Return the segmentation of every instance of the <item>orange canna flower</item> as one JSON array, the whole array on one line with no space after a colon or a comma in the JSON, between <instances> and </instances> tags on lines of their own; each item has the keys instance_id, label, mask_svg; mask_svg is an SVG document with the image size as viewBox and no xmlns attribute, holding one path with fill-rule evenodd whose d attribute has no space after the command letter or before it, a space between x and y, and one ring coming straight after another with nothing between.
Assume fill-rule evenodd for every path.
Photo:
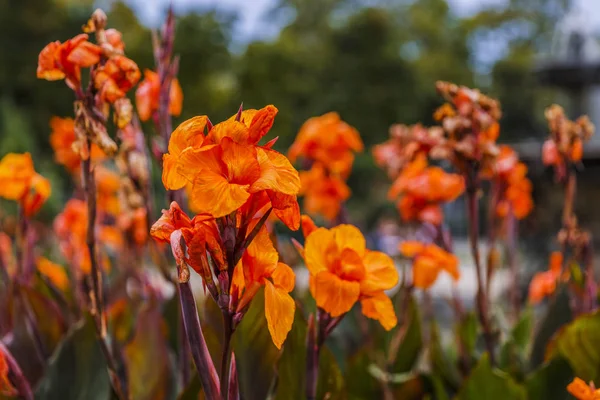
<instances>
[{"instance_id":1,"label":"orange canna flower","mask_svg":"<svg viewBox=\"0 0 600 400\"><path fill-rule=\"evenodd\" d=\"M120 212L120 205L118 196L118 192L121 186L121 180L119 174L105 167L100 166L95 169L96 191L96 197L97 207L99 211L115 216L118 216Z\"/></svg>"},{"instance_id":2,"label":"orange canna flower","mask_svg":"<svg viewBox=\"0 0 600 400\"><path fill-rule=\"evenodd\" d=\"M61 266L51 261L44 257L39 257L36 262L38 271L44 276L59 290L64 291L68 288L69 284L69 279L65 269Z\"/></svg>"},{"instance_id":3,"label":"orange canna flower","mask_svg":"<svg viewBox=\"0 0 600 400\"><path fill-rule=\"evenodd\" d=\"M65 79L67 84L71 89L76 90L81 87L81 67L86 68L96 64L100 61L100 56L102 52L101 48L89 42L87 34L80 34L62 44L58 41L49 43L40 53L38 58L37 77L51 81Z\"/></svg>"},{"instance_id":4,"label":"orange canna flower","mask_svg":"<svg viewBox=\"0 0 600 400\"><path fill-rule=\"evenodd\" d=\"M279 261L279 256L269 236L267 229L263 226L244 254L234 270L231 293L232 298L238 300L237 312L242 311L250 302L259 289L264 285L265 291L265 314L272 339L276 347L280 349L288 334L293 324L295 309L295 303L290 294L295 285L295 274L289 266Z\"/></svg>"},{"instance_id":5,"label":"orange canna flower","mask_svg":"<svg viewBox=\"0 0 600 400\"><path fill-rule=\"evenodd\" d=\"M168 211L163 209L161 218L151 226L150 234L156 241L171 244L172 252L178 263L185 261L202 277L205 285L213 282L212 273L208 264L206 252L209 252L219 267L226 266L225 257L217 226L214 220L210 215L204 214L197 215L192 219L184 212L176 202L172 202ZM180 240L185 242L188 248L188 258L180 252Z\"/></svg>"},{"instance_id":6,"label":"orange canna flower","mask_svg":"<svg viewBox=\"0 0 600 400\"><path fill-rule=\"evenodd\" d=\"M56 162L64 166L72 173L78 172L81 164L81 158L77 152L73 149L73 145L76 140L76 136L74 126L74 120L71 118L52 117L50 121L51 132L50 139L50 143L54 151ZM106 156L96 144L92 144L91 149L91 158L96 161L102 159Z\"/></svg>"},{"instance_id":7,"label":"orange canna flower","mask_svg":"<svg viewBox=\"0 0 600 400\"><path fill-rule=\"evenodd\" d=\"M105 64L98 68L94 76L94 85L99 91L99 95L101 100L109 103L113 103L124 96L139 80L141 76L139 69L136 63L127 57L121 55L117 55L108 59Z\"/></svg>"},{"instance_id":8,"label":"orange canna flower","mask_svg":"<svg viewBox=\"0 0 600 400\"><path fill-rule=\"evenodd\" d=\"M319 228L312 230L314 225L305 219L306 230L311 231L307 236L303 253L307 268L310 274L310 290L318 306L333 317L337 317L349 311L357 301L361 301L362 311L365 316L378 320L386 330L390 330L398 323L391 300L383 291L393 288L398 283L398 273L391 258L383 253L366 249L366 242L361 232L353 225L340 225L331 229Z\"/></svg>"},{"instance_id":9,"label":"orange canna flower","mask_svg":"<svg viewBox=\"0 0 600 400\"><path fill-rule=\"evenodd\" d=\"M549 268L547 271L536 273L531 280L529 288L529 300L532 304L536 304L542 301L546 297L551 295L556 291L557 282L560 277L563 261L563 254L560 252L553 252L550 257Z\"/></svg>"},{"instance_id":10,"label":"orange canna flower","mask_svg":"<svg viewBox=\"0 0 600 400\"><path fill-rule=\"evenodd\" d=\"M246 205L244 209L254 212L259 211L256 205L267 195L277 216L292 229L298 229L299 214L283 219L281 215L298 210L296 196L300 188L300 180L297 172L286 157L270 148L270 142L263 146L256 145L268 131L272 125L277 109L271 105L259 110L246 110L239 115L239 122L234 117L213 127L206 116L196 117L182 123L172 134L169 145L169 153L163 157L163 183L168 190L176 190L186 186L188 190L190 206L196 212L209 214L216 218L228 215ZM204 135L205 128L209 132Z\"/></svg>"},{"instance_id":11,"label":"orange canna flower","mask_svg":"<svg viewBox=\"0 0 600 400\"><path fill-rule=\"evenodd\" d=\"M53 225L54 231L59 240L59 246L63 255L71 265L75 267L83 274L89 274L91 271L91 261L86 241L88 221L87 214L87 206L86 202L78 199L70 199L66 204L63 210L55 219ZM113 227L98 224L95 228L97 235L102 246L108 247L118 251L122 244L122 239L119 231L115 232ZM106 271L111 267L108 263L102 261L102 266Z\"/></svg>"},{"instance_id":12,"label":"orange canna flower","mask_svg":"<svg viewBox=\"0 0 600 400\"><path fill-rule=\"evenodd\" d=\"M345 177L349 174L354 158L354 152L363 152L364 145L357 130L342 120L336 112L331 112L321 116L308 119L301 128L288 153L289 158L293 162L299 157L322 163L331 173Z\"/></svg>"},{"instance_id":13,"label":"orange canna flower","mask_svg":"<svg viewBox=\"0 0 600 400\"><path fill-rule=\"evenodd\" d=\"M10 397L17 396L19 393L10 380L8 376L9 372L9 366L4 353L1 349L0 352L0 395Z\"/></svg>"},{"instance_id":14,"label":"orange canna flower","mask_svg":"<svg viewBox=\"0 0 600 400\"><path fill-rule=\"evenodd\" d=\"M152 117L153 113L157 111L159 107L160 87L160 79L156 72L146 69L144 72L144 78L137 88L135 96L137 109L140 120L146 121ZM180 85L177 79L173 79L171 83L169 98L169 114L176 116L180 115L182 109L183 93Z\"/></svg>"},{"instance_id":15,"label":"orange canna flower","mask_svg":"<svg viewBox=\"0 0 600 400\"><path fill-rule=\"evenodd\" d=\"M350 190L344 181L337 176L328 175L321 163L315 163L309 171L303 171L299 173L302 187L299 195L304 196L304 208L308 214L319 214L329 221L334 220L340 212L342 203L350 197Z\"/></svg>"},{"instance_id":16,"label":"orange canna flower","mask_svg":"<svg viewBox=\"0 0 600 400\"><path fill-rule=\"evenodd\" d=\"M54 221L54 230L59 240L59 244L61 251L66 259L73 265L78 266L81 271L86 274L91 271L91 267L88 249L86 244L87 220L87 206L86 202L76 199L70 199L66 204L62 212L58 214Z\"/></svg>"},{"instance_id":17,"label":"orange canna flower","mask_svg":"<svg viewBox=\"0 0 600 400\"><path fill-rule=\"evenodd\" d=\"M456 282L460 277L460 272L458 268L459 261L455 255L446 251L434 244L426 244L416 241L405 241L400 244L399 249L402 254L407 257L413 259L413 282L414 286L422 289L426 289L432 286L435 282L440 272L445 270Z\"/></svg>"},{"instance_id":18,"label":"orange canna flower","mask_svg":"<svg viewBox=\"0 0 600 400\"><path fill-rule=\"evenodd\" d=\"M7 271L9 276L13 277L16 271L16 261L14 253L13 255L12 243L12 239L7 233L0 231L0 263Z\"/></svg>"},{"instance_id":19,"label":"orange canna flower","mask_svg":"<svg viewBox=\"0 0 600 400\"><path fill-rule=\"evenodd\" d=\"M581 378L576 377L567 387L567 391L578 400L600 400L600 389L596 389L594 383L592 382L588 385Z\"/></svg>"},{"instance_id":20,"label":"orange canna flower","mask_svg":"<svg viewBox=\"0 0 600 400\"><path fill-rule=\"evenodd\" d=\"M528 215L533 209L533 202L531 194L532 190L532 185L530 180L526 177L527 171L527 166L523 163L519 162L516 152L508 146L504 145L499 147L500 151L495 163L495 171L492 172L492 179L495 179L500 191L498 201L496 208L496 214L501 217L506 217L511 211L518 220L522 219Z\"/></svg>"},{"instance_id":21,"label":"orange canna flower","mask_svg":"<svg viewBox=\"0 0 600 400\"><path fill-rule=\"evenodd\" d=\"M411 162L418 156L424 154L428 154L433 158L448 158L449 155L443 130L438 127L427 128L419 124L411 126L400 124L395 124L390 129L390 140L375 146L372 151L376 164L387 171L391 178L395 179L406 165Z\"/></svg>"},{"instance_id":22,"label":"orange canna flower","mask_svg":"<svg viewBox=\"0 0 600 400\"><path fill-rule=\"evenodd\" d=\"M51 192L50 182L39 174L35 172L32 158L29 153L18 154L14 153L9 153L0 160L0 196L10 200L17 201L23 209L25 215L30 216L36 213L48 198Z\"/></svg>"},{"instance_id":23,"label":"orange canna flower","mask_svg":"<svg viewBox=\"0 0 600 400\"><path fill-rule=\"evenodd\" d=\"M454 200L464 192L465 186L463 178L457 174L447 173L439 167L427 167L426 155L422 154L403 168L401 173L391 187L388 194L390 199L400 198L398 205L401 216L406 221L414 220L431 223L437 225L441 224L443 220L443 215L440 204Z\"/></svg>"}]
</instances>

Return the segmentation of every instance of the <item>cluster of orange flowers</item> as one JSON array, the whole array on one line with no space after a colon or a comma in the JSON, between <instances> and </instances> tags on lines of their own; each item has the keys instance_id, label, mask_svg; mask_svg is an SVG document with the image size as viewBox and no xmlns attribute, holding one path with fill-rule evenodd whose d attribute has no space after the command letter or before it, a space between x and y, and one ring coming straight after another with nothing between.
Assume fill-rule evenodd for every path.
<instances>
[{"instance_id":1,"label":"cluster of orange flowers","mask_svg":"<svg viewBox=\"0 0 600 400\"><path fill-rule=\"evenodd\" d=\"M464 192L464 181L460 175L445 172L441 167L428 167L425 154L419 154L413 161L405 165L401 172L390 188L388 195L391 200L400 197L398 208L402 217L405 221L412 221L427 222L439 226L443 221L442 203L453 201Z\"/></svg>"},{"instance_id":2,"label":"cluster of orange flowers","mask_svg":"<svg viewBox=\"0 0 600 400\"><path fill-rule=\"evenodd\" d=\"M273 141L263 145L258 144L272 126L277 110L273 105L261 109L240 111L228 120L213 126L207 116L195 117L182 123L171 135L168 154L163 158L163 183L168 190L188 189L190 208L198 214L191 220L175 202L152 227L151 234L158 241L169 242L180 267L180 279L187 279L186 268L188 264L203 277L204 283L220 305L227 298L226 305L238 323L260 286L265 286L265 311L270 332L277 347L281 346L292 325L295 305L288 293L294 288L294 274L288 266L280 262L264 223L271 210L291 229L299 229L300 217L296 196L300 188L300 180L297 172L285 156L271 149ZM187 254L182 250L181 241L187 246ZM208 253L212 260L209 264Z\"/></svg>"},{"instance_id":3,"label":"cluster of orange flowers","mask_svg":"<svg viewBox=\"0 0 600 400\"><path fill-rule=\"evenodd\" d=\"M108 155L113 155L117 150L117 146L107 133L105 122L108 118L111 106L114 110L115 124L121 129L130 123L132 116L132 105L125 95L139 80L141 76L138 66L123 54L125 48L120 32L113 29L106 29L106 15L100 10L96 10L84 28L84 33L62 43L58 41L48 44L39 54L37 73L38 78L49 80L65 80L67 84L78 96L75 105L76 115L74 123L75 141L72 146L81 159L87 160L90 154L89 143L94 143ZM86 97L81 86L81 68L90 68L90 79L93 85L92 98ZM96 44L88 41L88 33L95 33Z\"/></svg>"},{"instance_id":4,"label":"cluster of orange flowers","mask_svg":"<svg viewBox=\"0 0 600 400\"><path fill-rule=\"evenodd\" d=\"M45 178L35 171L33 161L29 153L19 154L13 153L9 153L0 160L0 197L17 202L21 208L25 216L31 216L37 212L49 197L51 192L50 182Z\"/></svg>"},{"instance_id":5,"label":"cluster of orange flowers","mask_svg":"<svg viewBox=\"0 0 600 400\"><path fill-rule=\"evenodd\" d=\"M310 170L299 173L302 184L300 195L304 196L304 208L308 213L321 215L326 219L333 222L341 210L342 203L350 197L350 190L345 182L350 173L354 159L354 153L363 151L363 144L358 132L353 127L342 121L337 113L331 112L318 117L311 118L304 123L289 151L288 156L293 163L300 157L310 165Z\"/></svg>"},{"instance_id":6,"label":"cluster of orange flowers","mask_svg":"<svg viewBox=\"0 0 600 400\"><path fill-rule=\"evenodd\" d=\"M543 145L542 152L542 159L544 164L555 168L556 177L559 180L565 179L567 166L581 161L583 154L583 144L593 136L595 129L587 116L583 116L574 121L570 121L565 115L563 108L557 105L553 105L545 110L545 116L548 121L550 136Z\"/></svg>"}]
</instances>

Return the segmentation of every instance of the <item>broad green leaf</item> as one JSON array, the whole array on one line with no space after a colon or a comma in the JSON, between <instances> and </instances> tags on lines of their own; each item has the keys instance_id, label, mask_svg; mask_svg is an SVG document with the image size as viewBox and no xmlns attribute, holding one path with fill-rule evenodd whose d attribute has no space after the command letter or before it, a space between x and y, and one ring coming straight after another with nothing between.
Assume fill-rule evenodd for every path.
<instances>
[{"instance_id":1,"label":"broad green leaf","mask_svg":"<svg viewBox=\"0 0 600 400\"><path fill-rule=\"evenodd\" d=\"M489 361L488 355L484 354L471 372L470 376L466 379L457 396L456 400L527 400L527 395L525 388L517 383L507 374L499 370L492 368Z\"/></svg>"},{"instance_id":2,"label":"broad green leaf","mask_svg":"<svg viewBox=\"0 0 600 400\"><path fill-rule=\"evenodd\" d=\"M600 312L595 312L590 314L582 315L563 328L549 345L548 352L550 357L559 355L565 358L569 363L573 369L576 375L585 381L598 381L600 378Z\"/></svg>"},{"instance_id":3,"label":"broad green leaf","mask_svg":"<svg viewBox=\"0 0 600 400\"><path fill-rule=\"evenodd\" d=\"M407 327L399 326L394 331L392 344L399 333L404 335L398 349L390 372L395 373L402 373L410 371L413 368L421 353L422 347L422 334L420 314L414 297L411 296L407 310L406 308Z\"/></svg>"},{"instance_id":4,"label":"broad green leaf","mask_svg":"<svg viewBox=\"0 0 600 400\"><path fill-rule=\"evenodd\" d=\"M444 351L441 340L437 323L433 321L430 328L430 333L429 354L432 371L442 379L448 385L453 388L458 388L460 380L460 377L458 371L453 362L448 358L448 353Z\"/></svg>"},{"instance_id":5,"label":"broad green leaf","mask_svg":"<svg viewBox=\"0 0 600 400\"><path fill-rule=\"evenodd\" d=\"M248 311L244 316L233 337L232 346L236 356L240 391L240 396L245 400L264 400L267 396L275 375L275 366L280 353L273 343L267 325L264 308L264 295L262 289L255 296Z\"/></svg>"},{"instance_id":6,"label":"broad green leaf","mask_svg":"<svg viewBox=\"0 0 600 400\"><path fill-rule=\"evenodd\" d=\"M369 352L367 348L362 348L355 354L348 359L345 374L345 378L349 399L378 399L383 397L381 385L376 378L367 372L370 365L373 362L369 356Z\"/></svg>"},{"instance_id":7,"label":"broad green leaf","mask_svg":"<svg viewBox=\"0 0 600 400\"><path fill-rule=\"evenodd\" d=\"M531 342L533 326L534 318L533 311L529 307L522 312L520 317L518 321L512 330L511 335L520 352L525 353L527 350Z\"/></svg>"},{"instance_id":8,"label":"broad green leaf","mask_svg":"<svg viewBox=\"0 0 600 400\"><path fill-rule=\"evenodd\" d=\"M573 398L566 392L566 386L573 380L573 372L568 362L563 357L553 357L550 361L539 368L528 376L525 383L528 395L528 399L532 400L536 399L553 400L569 400Z\"/></svg>"},{"instance_id":9,"label":"broad green leaf","mask_svg":"<svg viewBox=\"0 0 600 400\"><path fill-rule=\"evenodd\" d=\"M465 353L471 357L474 357L475 348L479 331L479 325L477 317L474 312L469 312L465 314L465 315L463 320L458 322L455 329L456 335L456 340L461 341L464 347Z\"/></svg>"},{"instance_id":10,"label":"broad green leaf","mask_svg":"<svg viewBox=\"0 0 600 400\"><path fill-rule=\"evenodd\" d=\"M546 349L549 341L562 326L570 322L573 318L569 302L569 294L563 285L558 291L555 297L552 299L545 316L542 321L536 333L532 348L530 363L533 369L543 363L545 359Z\"/></svg>"},{"instance_id":11,"label":"broad green leaf","mask_svg":"<svg viewBox=\"0 0 600 400\"><path fill-rule=\"evenodd\" d=\"M519 380L524 379L524 375L527 369L527 363L528 353L531 343L533 320L533 313L530 309L526 309L522 314L510 333L508 338L500 350L499 364L501 368Z\"/></svg>"},{"instance_id":12,"label":"broad green leaf","mask_svg":"<svg viewBox=\"0 0 600 400\"><path fill-rule=\"evenodd\" d=\"M127 367L130 397L137 400L159 400L172 398L175 384L172 379L172 373L170 369L170 360L163 327L164 323L159 311L155 305L147 304L140 312L137 318L137 325L134 338L127 345L124 349L124 356Z\"/></svg>"},{"instance_id":13,"label":"broad green leaf","mask_svg":"<svg viewBox=\"0 0 600 400\"><path fill-rule=\"evenodd\" d=\"M36 391L36 400L108 400L111 393L111 388L105 360L97 340L95 330L90 316L84 321L79 322L60 344L51 358L45 374Z\"/></svg>"},{"instance_id":14,"label":"broad green leaf","mask_svg":"<svg viewBox=\"0 0 600 400\"><path fill-rule=\"evenodd\" d=\"M277 382L274 400L304 400L306 396L306 341L307 323L298 307L297 307L293 326L283 347L282 353L277 365ZM327 395L330 400L346 398L345 385L341 371L333 355L326 345L322 347L319 359L319 371L317 393L317 399L323 399Z\"/></svg>"}]
</instances>

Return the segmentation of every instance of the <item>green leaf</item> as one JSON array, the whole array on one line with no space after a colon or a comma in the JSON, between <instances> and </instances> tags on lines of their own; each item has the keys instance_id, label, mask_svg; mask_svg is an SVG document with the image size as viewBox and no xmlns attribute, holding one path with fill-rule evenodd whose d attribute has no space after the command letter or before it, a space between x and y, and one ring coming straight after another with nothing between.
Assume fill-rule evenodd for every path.
<instances>
[{"instance_id":1,"label":"green leaf","mask_svg":"<svg viewBox=\"0 0 600 400\"><path fill-rule=\"evenodd\" d=\"M457 400L478 400L482 399L489 400L527 400L527 395L525 388L517 383L507 374L499 370L492 368L489 361L488 355L484 354L469 376L464 383L457 396Z\"/></svg>"},{"instance_id":2,"label":"green leaf","mask_svg":"<svg viewBox=\"0 0 600 400\"><path fill-rule=\"evenodd\" d=\"M569 294L564 286L558 289L556 296L551 301L546 314L540 325L535 337L532 348L530 361L531 367L535 368L544 362L545 358L547 344L557 331L564 325L570 322L573 318L569 302Z\"/></svg>"},{"instance_id":3,"label":"green leaf","mask_svg":"<svg viewBox=\"0 0 600 400\"><path fill-rule=\"evenodd\" d=\"M462 342L465 350L466 354L472 357L474 356L475 348L479 331L479 325L477 317L474 312L469 312L465 314L465 315L463 320L458 322L456 326L456 339Z\"/></svg>"},{"instance_id":4,"label":"green leaf","mask_svg":"<svg viewBox=\"0 0 600 400\"><path fill-rule=\"evenodd\" d=\"M565 400L573 398L566 392L566 386L570 383L573 378L573 372L568 362L563 357L553 357L550 361L539 368L528 376L525 383L528 395L528 399L561 400Z\"/></svg>"},{"instance_id":5,"label":"green leaf","mask_svg":"<svg viewBox=\"0 0 600 400\"><path fill-rule=\"evenodd\" d=\"M381 386L377 379L367 372L372 361L369 355L368 348L364 347L348 359L345 377L349 399L353 400L366 399L378 399L383 397Z\"/></svg>"},{"instance_id":6,"label":"green leaf","mask_svg":"<svg viewBox=\"0 0 600 400\"><path fill-rule=\"evenodd\" d=\"M39 385L35 396L36 400L108 400L111 393L111 388L105 360L97 340L95 330L90 316L84 321L79 322L58 347L50 360L45 375Z\"/></svg>"},{"instance_id":7,"label":"green leaf","mask_svg":"<svg viewBox=\"0 0 600 400\"><path fill-rule=\"evenodd\" d=\"M525 353L527 350L531 342L533 326L533 313L530 307L526 309L526 310L522 312L519 320L513 328L511 336L518 348L520 352Z\"/></svg>"},{"instance_id":8,"label":"green leaf","mask_svg":"<svg viewBox=\"0 0 600 400\"><path fill-rule=\"evenodd\" d=\"M549 346L548 351L550 357L557 355L564 357L570 364L576 375L585 381L597 381L600 377L600 312L595 312L590 314L582 315L566 326L559 332L553 341Z\"/></svg>"},{"instance_id":9,"label":"green leaf","mask_svg":"<svg viewBox=\"0 0 600 400\"><path fill-rule=\"evenodd\" d=\"M404 336L399 346L390 372L395 373L402 373L410 371L413 368L421 353L423 343L422 338L421 318L416 302L411 295L408 307L406 311L407 325L400 326L395 329L392 344L399 334L403 334Z\"/></svg>"},{"instance_id":10,"label":"green leaf","mask_svg":"<svg viewBox=\"0 0 600 400\"><path fill-rule=\"evenodd\" d=\"M129 391L132 398L138 400L159 400L173 398L173 393L176 385L172 378L172 373L166 339L161 328L164 322L157 307L153 305L146 305L140 312L137 318L137 325L134 338L127 345L124 349L124 356L128 372Z\"/></svg>"},{"instance_id":11,"label":"green leaf","mask_svg":"<svg viewBox=\"0 0 600 400\"><path fill-rule=\"evenodd\" d=\"M252 301L251 305L234 334L232 342L232 347L236 357L240 391L240 397L246 400L264 400L268 394L275 376L275 366L280 353L273 343L268 328L264 308L264 294L262 290L257 293Z\"/></svg>"},{"instance_id":12,"label":"green leaf","mask_svg":"<svg viewBox=\"0 0 600 400\"><path fill-rule=\"evenodd\" d=\"M177 398L177 400L197 400L205 398L202 391L202 386L199 378L197 374L194 374L189 384Z\"/></svg>"},{"instance_id":13,"label":"green leaf","mask_svg":"<svg viewBox=\"0 0 600 400\"><path fill-rule=\"evenodd\" d=\"M457 369L448 358L448 354L443 349L439 332L439 329L436 322L432 321L430 329L430 335L429 354L432 371L441 378L443 379L446 384L453 388L458 388L460 380L460 377Z\"/></svg>"},{"instance_id":14,"label":"green leaf","mask_svg":"<svg viewBox=\"0 0 600 400\"><path fill-rule=\"evenodd\" d=\"M521 315L519 320L512 329L507 340L503 345L500 351L499 366L514 377L520 380L524 379L526 368L528 353L531 343L533 323L533 313L531 309L526 309Z\"/></svg>"},{"instance_id":15,"label":"green leaf","mask_svg":"<svg viewBox=\"0 0 600 400\"><path fill-rule=\"evenodd\" d=\"M304 400L306 396L306 341L307 323L297 306L293 325L284 345L277 367L277 382L274 400ZM322 399L327 395L330 400L346 398L344 378L333 355L326 345L321 348L319 360L319 369L317 393L317 398Z\"/></svg>"}]
</instances>

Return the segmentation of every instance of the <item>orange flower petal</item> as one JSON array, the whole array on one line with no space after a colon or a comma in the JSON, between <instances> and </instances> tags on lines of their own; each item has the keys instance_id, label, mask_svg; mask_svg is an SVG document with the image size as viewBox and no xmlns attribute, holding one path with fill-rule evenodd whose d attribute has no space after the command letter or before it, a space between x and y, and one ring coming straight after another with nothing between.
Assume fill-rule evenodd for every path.
<instances>
[{"instance_id":1,"label":"orange flower petal","mask_svg":"<svg viewBox=\"0 0 600 400\"><path fill-rule=\"evenodd\" d=\"M170 91L170 95L169 110L170 114L174 116L178 116L181 114L183 102L183 92L178 80L179 79L174 79L171 83Z\"/></svg>"},{"instance_id":2,"label":"orange flower petal","mask_svg":"<svg viewBox=\"0 0 600 400\"><path fill-rule=\"evenodd\" d=\"M366 246L366 242L362 234L359 229L354 226L347 224L343 224L335 227L330 230L334 235L334 239L337 245L340 250L347 248L354 250L361 258L365 254Z\"/></svg>"},{"instance_id":3,"label":"orange flower petal","mask_svg":"<svg viewBox=\"0 0 600 400\"><path fill-rule=\"evenodd\" d=\"M300 209L296 196L279 193L267 190L267 193L270 200L276 216L290 229L296 231L300 226Z\"/></svg>"},{"instance_id":4,"label":"orange flower petal","mask_svg":"<svg viewBox=\"0 0 600 400\"><path fill-rule=\"evenodd\" d=\"M359 298L360 292L360 284L357 282L343 280L336 275L328 271L322 271L314 276L314 284L313 293L317 306L329 313L334 318L339 316L349 311ZM308 238L312 238L319 231L317 230Z\"/></svg>"},{"instance_id":5,"label":"orange flower petal","mask_svg":"<svg viewBox=\"0 0 600 400\"><path fill-rule=\"evenodd\" d=\"M248 128L242 123L238 121L232 120L227 120L216 125L211 129L209 133L209 137L212 142L217 144L221 142L223 138L228 137L236 143L241 144L248 144L248 140L249 136Z\"/></svg>"},{"instance_id":6,"label":"orange flower petal","mask_svg":"<svg viewBox=\"0 0 600 400\"><path fill-rule=\"evenodd\" d=\"M265 315L267 320L269 332L276 347L280 349L293 325L295 309L295 302L286 290L274 286L271 282L267 281L265 287Z\"/></svg>"},{"instance_id":7,"label":"orange flower petal","mask_svg":"<svg viewBox=\"0 0 600 400\"><path fill-rule=\"evenodd\" d=\"M567 386L567 391L578 400L596 400L595 394L591 387L584 381L577 377Z\"/></svg>"},{"instance_id":8,"label":"orange flower petal","mask_svg":"<svg viewBox=\"0 0 600 400\"><path fill-rule=\"evenodd\" d=\"M242 145L238 144L230 138L226 137L221 141L222 153L222 161L227 167L227 178L229 182L238 184L251 185L250 190L259 178L261 173L260 165L257 159L257 151L254 146Z\"/></svg>"},{"instance_id":9,"label":"orange flower petal","mask_svg":"<svg viewBox=\"0 0 600 400\"><path fill-rule=\"evenodd\" d=\"M206 212L218 218L231 213L242 206L250 196L248 189L248 185L244 185L229 183L221 174L206 170L197 176L193 183L190 195L190 207L199 212Z\"/></svg>"},{"instance_id":10,"label":"orange flower petal","mask_svg":"<svg viewBox=\"0 0 600 400\"><path fill-rule=\"evenodd\" d=\"M306 266L311 275L316 275L320 272L329 270L329 265L328 254L335 255L330 253L337 250L333 232L324 228L319 228L314 231L306 238L305 249L304 253L305 257Z\"/></svg>"},{"instance_id":11,"label":"orange flower petal","mask_svg":"<svg viewBox=\"0 0 600 400\"><path fill-rule=\"evenodd\" d=\"M410 258L414 257L421 252L422 252L425 247L426 246L422 243L417 241L405 241L400 244L399 249L402 254L406 257Z\"/></svg>"},{"instance_id":12,"label":"orange flower petal","mask_svg":"<svg viewBox=\"0 0 600 400\"><path fill-rule=\"evenodd\" d=\"M362 313L369 318L378 320L384 328L388 331L395 327L397 324L397 319L393 305L389 297L382 292L380 292L375 295L361 300Z\"/></svg>"},{"instance_id":13,"label":"orange flower petal","mask_svg":"<svg viewBox=\"0 0 600 400\"><path fill-rule=\"evenodd\" d=\"M296 195L300 191L301 183L298 173L288 160L284 155L273 150L263 149L257 149L258 162L260 166L260 177L251 185L251 192L257 192L261 190L270 189L274 191L292 195Z\"/></svg>"},{"instance_id":14,"label":"orange flower petal","mask_svg":"<svg viewBox=\"0 0 600 400\"><path fill-rule=\"evenodd\" d=\"M371 294L376 292L393 288L398 282L399 278L397 270L392 259L387 254L380 252L367 250L363 261L366 271L365 279L361 281L361 294Z\"/></svg>"},{"instance_id":15,"label":"orange flower petal","mask_svg":"<svg viewBox=\"0 0 600 400\"><path fill-rule=\"evenodd\" d=\"M65 269L61 266L43 257L39 257L36 262L38 271L43 275L59 290L64 291L68 288L69 284L69 279Z\"/></svg>"},{"instance_id":16,"label":"orange flower petal","mask_svg":"<svg viewBox=\"0 0 600 400\"><path fill-rule=\"evenodd\" d=\"M249 141L254 144L258 143L263 136L270 130L274 122L275 117L278 113L278 109L274 105L269 105L255 112L249 125Z\"/></svg>"},{"instance_id":17,"label":"orange flower petal","mask_svg":"<svg viewBox=\"0 0 600 400\"><path fill-rule=\"evenodd\" d=\"M318 228L317 227L311 218L307 215L302 215L301 218L301 223L303 236L306 238L314 231Z\"/></svg>"},{"instance_id":18,"label":"orange flower petal","mask_svg":"<svg viewBox=\"0 0 600 400\"><path fill-rule=\"evenodd\" d=\"M275 270L272 274L271 277L275 286L284 290L289 293L294 289L295 283L295 276L294 272L291 267L284 263L279 262Z\"/></svg>"},{"instance_id":19,"label":"orange flower petal","mask_svg":"<svg viewBox=\"0 0 600 400\"><path fill-rule=\"evenodd\" d=\"M436 281L440 271L441 267L436 259L428 257L421 256L417 257L413 263L413 282L414 286L418 288L425 289L429 288Z\"/></svg>"}]
</instances>

